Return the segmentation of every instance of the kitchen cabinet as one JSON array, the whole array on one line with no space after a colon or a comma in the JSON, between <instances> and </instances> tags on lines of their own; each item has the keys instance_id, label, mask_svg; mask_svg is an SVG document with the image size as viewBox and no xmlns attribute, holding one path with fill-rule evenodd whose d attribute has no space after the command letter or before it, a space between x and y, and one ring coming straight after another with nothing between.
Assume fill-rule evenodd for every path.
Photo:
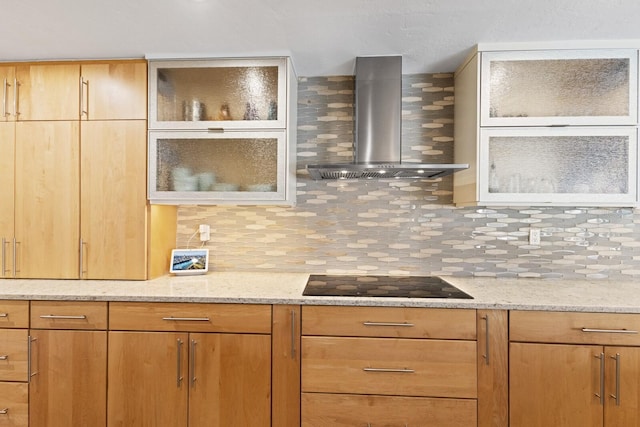
<instances>
[{"instance_id":1,"label":"kitchen cabinet","mask_svg":"<svg viewBox=\"0 0 640 427\"><path fill-rule=\"evenodd\" d=\"M291 205L295 203L296 80L290 58L257 58L253 59L220 59L168 61L152 60L149 64L149 197L151 203L174 204L266 204Z\"/></svg>"},{"instance_id":2,"label":"kitchen cabinet","mask_svg":"<svg viewBox=\"0 0 640 427\"><path fill-rule=\"evenodd\" d=\"M28 394L29 368L28 364L29 344L28 328L29 324L29 301L0 301L0 427L27 427L29 408Z\"/></svg>"},{"instance_id":3,"label":"kitchen cabinet","mask_svg":"<svg viewBox=\"0 0 640 427\"><path fill-rule=\"evenodd\" d=\"M477 424L477 375L476 314L474 310L461 310L355 307L331 307L303 306L301 379L302 395L302 426L390 425L407 425L422 424L426 419L440 426L468 426Z\"/></svg>"},{"instance_id":4,"label":"kitchen cabinet","mask_svg":"<svg viewBox=\"0 0 640 427\"><path fill-rule=\"evenodd\" d=\"M26 63L16 65L15 75L17 80L15 89L17 94L16 101L16 120L23 121L62 120L79 120L80 104L80 64L76 62L40 62L38 63Z\"/></svg>"},{"instance_id":5,"label":"kitchen cabinet","mask_svg":"<svg viewBox=\"0 0 640 427\"><path fill-rule=\"evenodd\" d=\"M1 256L2 271L0 273L0 277L11 277L13 273L11 254L13 254L14 224L14 190L15 184L14 180L15 148L15 123L0 123L0 150L3 154L0 158L0 236L2 247L0 250Z\"/></svg>"},{"instance_id":6,"label":"kitchen cabinet","mask_svg":"<svg viewBox=\"0 0 640 427\"><path fill-rule=\"evenodd\" d=\"M301 329L301 307L293 305L273 305L272 344L272 427L300 427L300 373L301 353L300 349Z\"/></svg>"},{"instance_id":7,"label":"kitchen cabinet","mask_svg":"<svg viewBox=\"0 0 640 427\"><path fill-rule=\"evenodd\" d=\"M107 316L107 302L65 302L31 301L31 310L32 372L29 394L30 404L30 427L45 426L49 427L79 425L90 427L98 427L106 425Z\"/></svg>"},{"instance_id":8,"label":"kitchen cabinet","mask_svg":"<svg viewBox=\"0 0 640 427\"><path fill-rule=\"evenodd\" d=\"M271 307L266 305L137 303L112 303L110 307L109 358L108 426L140 425L145 426L164 425L215 426L238 425L271 426Z\"/></svg>"},{"instance_id":9,"label":"kitchen cabinet","mask_svg":"<svg viewBox=\"0 0 640 427\"><path fill-rule=\"evenodd\" d=\"M639 200L638 187L637 127L638 123L638 50L623 49L539 50L484 51L481 46L455 73L455 161L469 163L471 168L454 174L454 203L459 206L480 205L533 206L636 206Z\"/></svg>"},{"instance_id":10,"label":"kitchen cabinet","mask_svg":"<svg viewBox=\"0 0 640 427\"><path fill-rule=\"evenodd\" d=\"M477 310L477 314L478 368L478 427L509 427L508 362L508 312L504 310Z\"/></svg>"},{"instance_id":11,"label":"kitchen cabinet","mask_svg":"<svg viewBox=\"0 0 640 427\"><path fill-rule=\"evenodd\" d=\"M16 117L16 103L15 105L17 82L15 72L15 67L10 65L5 66L0 66L0 79L2 80L3 88L3 93L2 98L3 102L2 109L2 115L0 118L0 122L8 122L15 121Z\"/></svg>"},{"instance_id":12,"label":"kitchen cabinet","mask_svg":"<svg viewBox=\"0 0 640 427\"><path fill-rule=\"evenodd\" d=\"M559 426L623 426L628 427L640 425L637 415L640 404L640 394L638 390L640 382L640 316L630 314L533 312L512 311L510 317L509 386L510 402L510 427L550 425Z\"/></svg>"}]
</instances>

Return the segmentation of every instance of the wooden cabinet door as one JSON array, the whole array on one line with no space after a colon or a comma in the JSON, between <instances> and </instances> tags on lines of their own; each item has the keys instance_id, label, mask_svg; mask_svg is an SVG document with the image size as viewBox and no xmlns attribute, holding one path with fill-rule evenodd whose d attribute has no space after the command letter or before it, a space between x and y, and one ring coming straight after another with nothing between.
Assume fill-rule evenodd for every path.
<instances>
[{"instance_id":1,"label":"wooden cabinet door","mask_svg":"<svg viewBox=\"0 0 640 427\"><path fill-rule=\"evenodd\" d=\"M247 334L220 334L194 333L190 336L190 364L189 381L190 385L189 402L189 427L217 427L236 426L267 427L271 425L271 339L269 335Z\"/></svg>"},{"instance_id":2,"label":"wooden cabinet door","mask_svg":"<svg viewBox=\"0 0 640 427\"><path fill-rule=\"evenodd\" d=\"M24 382L28 381L28 331L25 329L2 329L0 332L0 381L11 381Z\"/></svg>"},{"instance_id":3,"label":"wooden cabinet door","mask_svg":"<svg viewBox=\"0 0 640 427\"><path fill-rule=\"evenodd\" d=\"M273 305L272 348L272 425L283 427L300 427L300 404L301 394L300 385L300 367L301 353L300 349L301 315L301 307L294 305Z\"/></svg>"},{"instance_id":4,"label":"wooden cabinet door","mask_svg":"<svg viewBox=\"0 0 640 427\"><path fill-rule=\"evenodd\" d=\"M16 67L16 75L18 83L17 119L22 121L39 120L80 120L80 65L76 63L58 64L40 64L24 64Z\"/></svg>"},{"instance_id":5,"label":"wooden cabinet door","mask_svg":"<svg viewBox=\"0 0 640 427\"><path fill-rule=\"evenodd\" d=\"M543 426L566 427L603 427L603 407L598 396L602 393L601 376L601 358L603 351L602 346L546 344L510 343L510 427L538 427Z\"/></svg>"},{"instance_id":6,"label":"wooden cabinet door","mask_svg":"<svg viewBox=\"0 0 640 427\"><path fill-rule=\"evenodd\" d=\"M66 427L71 426L98 427L106 425L106 369L107 335L106 331L31 330L33 344L32 359L33 368L30 389L30 427Z\"/></svg>"},{"instance_id":7,"label":"wooden cabinet door","mask_svg":"<svg viewBox=\"0 0 640 427\"><path fill-rule=\"evenodd\" d=\"M138 61L121 61L90 64L83 64L81 70L83 87L82 92L82 120L102 120L135 119L147 120L147 69L146 62Z\"/></svg>"},{"instance_id":8,"label":"wooden cabinet door","mask_svg":"<svg viewBox=\"0 0 640 427\"><path fill-rule=\"evenodd\" d=\"M17 276L23 278L37 278L68 279L79 278L79 122L60 122L21 122L16 124L16 157L15 234L17 242Z\"/></svg>"},{"instance_id":9,"label":"wooden cabinet door","mask_svg":"<svg viewBox=\"0 0 640 427\"><path fill-rule=\"evenodd\" d=\"M11 66L0 66L0 84L2 84L2 99L4 103L0 108L0 122L15 121L15 107L14 100L16 83L15 78L15 67Z\"/></svg>"},{"instance_id":10,"label":"wooden cabinet door","mask_svg":"<svg viewBox=\"0 0 640 427\"><path fill-rule=\"evenodd\" d=\"M28 383L0 382L0 411L3 411L0 415L0 427L29 427L28 416L29 399L28 394Z\"/></svg>"},{"instance_id":11,"label":"wooden cabinet door","mask_svg":"<svg viewBox=\"0 0 640 427\"><path fill-rule=\"evenodd\" d=\"M605 347L605 354L607 367L606 372L606 402L604 410L605 427L623 426L628 427L640 427L640 348L634 347Z\"/></svg>"},{"instance_id":12,"label":"wooden cabinet door","mask_svg":"<svg viewBox=\"0 0 640 427\"><path fill-rule=\"evenodd\" d=\"M109 332L108 369L108 401L107 418L109 427L183 427L187 425L188 371L187 361L188 333L142 332Z\"/></svg>"},{"instance_id":13,"label":"wooden cabinet door","mask_svg":"<svg viewBox=\"0 0 640 427\"><path fill-rule=\"evenodd\" d=\"M142 280L146 279L147 266L146 255L147 251L146 210L146 122L142 120L136 121L91 121L81 123L81 144L82 148L81 175L81 225L83 273L81 278L94 279L119 279Z\"/></svg>"},{"instance_id":14,"label":"wooden cabinet door","mask_svg":"<svg viewBox=\"0 0 640 427\"><path fill-rule=\"evenodd\" d=\"M15 123L0 123L0 228L0 239L3 246L0 250L0 262L2 265L0 273L0 277L13 277L12 262L12 247L11 243L14 236L14 193L15 131Z\"/></svg>"},{"instance_id":15,"label":"wooden cabinet door","mask_svg":"<svg viewBox=\"0 0 640 427\"><path fill-rule=\"evenodd\" d=\"M478 427L508 427L508 397L508 313L504 310L478 310L477 315L478 335Z\"/></svg>"}]
</instances>

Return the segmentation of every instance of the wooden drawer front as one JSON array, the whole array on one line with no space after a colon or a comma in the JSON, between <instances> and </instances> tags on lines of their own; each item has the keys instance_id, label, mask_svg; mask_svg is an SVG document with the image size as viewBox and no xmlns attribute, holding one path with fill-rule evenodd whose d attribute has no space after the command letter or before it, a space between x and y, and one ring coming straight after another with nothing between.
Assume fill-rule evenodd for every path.
<instances>
[{"instance_id":1,"label":"wooden drawer front","mask_svg":"<svg viewBox=\"0 0 640 427\"><path fill-rule=\"evenodd\" d=\"M467 427L477 425L476 400L458 399L424 398L330 394L314 393L302 393L302 427L323 427L330 426L334 427L373 426L426 426L449 427Z\"/></svg>"},{"instance_id":2,"label":"wooden drawer front","mask_svg":"<svg viewBox=\"0 0 640 427\"><path fill-rule=\"evenodd\" d=\"M12 301L2 300L0 303L0 328L29 328L29 301Z\"/></svg>"},{"instance_id":3,"label":"wooden drawer front","mask_svg":"<svg viewBox=\"0 0 640 427\"><path fill-rule=\"evenodd\" d=\"M28 380L28 331L26 330L0 330L0 381L22 381L24 382Z\"/></svg>"},{"instance_id":4,"label":"wooden drawer front","mask_svg":"<svg viewBox=\"0 0 640 427\"><path fill-rule=\"evenodd\" d=\"M31 301L31 328L36 329L87 329L106 330L107 326L107 302L64 302L42 301Z\"/></svg>"},{"instance_id":5,"label":"wooden drawer front","mask_svg":"<svg viewBox=\"0 0 640 427\"><path fill-rule=\"evenodd\" d=\"M640 315L634 314L579 313L571 312L543 312L511 311L510 316L510 341L562 343L575 343L609 345L640 345Z\"/></svg>"},{"instance_id":6,"label":"wooden drawer front","mask_svg":"<svg viewBox=\"0 0 640 427\"><path fill-rule=\"evenodd\" d=\"M302 337L302 390L306 392L346 393L443 397L475 398L477 394L477 358L475 341L416 340L400 339L360 338L335 337Z\"/></svg>"},{"instance_id":7,"label":"wooden drawer front","mask_svg":"<svg viewBox=\"0 0 640 427\"><path fill-rule=\"evenodd\" d=\"M169 331L214 332L249 333L260 333L271 334L271 305L219 304L171 303L111 303L109 323L111 330L136 330Z\"/></svg>"},{"instance_id":8,"label":"wooden drawer front","mask_svg":"<svg viewBox=\"0 0 640 427\"><path fill-rule=\"evenodd\" d=\"M372 337L430 338L445 339L457 339L476 340L476 310L466 309L397 308L393 307L351 307L319 306L303 306L302 311L303 324L302 329L303 335L357 336Z\"/></svg>"},{"instance_id":9,"label":"wooden drawer front","mask_svg":"<svg viewBox=\"0 0 640 427\"><path fill-rule=\"evenodd\" d=\"M24 383L4 383L0 382L0 408L4 413L0 414L0 427L28 427L28 384Z\"/></svg>"}]
</instances>

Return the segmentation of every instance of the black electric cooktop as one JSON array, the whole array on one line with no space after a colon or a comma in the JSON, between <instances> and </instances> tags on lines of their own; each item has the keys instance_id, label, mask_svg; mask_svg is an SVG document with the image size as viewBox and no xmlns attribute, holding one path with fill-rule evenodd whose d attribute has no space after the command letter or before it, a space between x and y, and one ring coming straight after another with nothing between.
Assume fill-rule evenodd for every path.
<instances>
[{"instance_id":1,"label":"black electric cooktop","mask_svg":"<svg viewBox=\"0 0 640 427\"><path fill-rule=\"evenodd\" d=\"M342 275L311 275L303 292L303 296L334 296L357 297L397 297L420 298L448 298L471 299L474 298L437 276L396 276Z\"/></svg>"}]
</instances>

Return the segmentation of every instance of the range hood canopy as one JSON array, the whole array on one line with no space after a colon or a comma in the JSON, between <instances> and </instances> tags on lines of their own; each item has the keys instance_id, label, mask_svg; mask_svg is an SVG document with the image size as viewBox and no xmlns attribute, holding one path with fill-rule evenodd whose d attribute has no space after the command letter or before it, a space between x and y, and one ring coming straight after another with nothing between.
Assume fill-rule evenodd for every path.
<instances>
[{"instance_id":1,"label":"range hood canopy","mask_svg":"<svg viewBox=\"0 0 640 427\"><path fill-rule=\"evenodd\" d=\"M417 178L434 179L468 168L469 164L426 164L401 162L401 120L402 98L402 56L369 56L356 58L355 95L355 130L354 163L314 164L307 165L307 169L312 179L405 178Z\"/></svg>"}]
</instances>

